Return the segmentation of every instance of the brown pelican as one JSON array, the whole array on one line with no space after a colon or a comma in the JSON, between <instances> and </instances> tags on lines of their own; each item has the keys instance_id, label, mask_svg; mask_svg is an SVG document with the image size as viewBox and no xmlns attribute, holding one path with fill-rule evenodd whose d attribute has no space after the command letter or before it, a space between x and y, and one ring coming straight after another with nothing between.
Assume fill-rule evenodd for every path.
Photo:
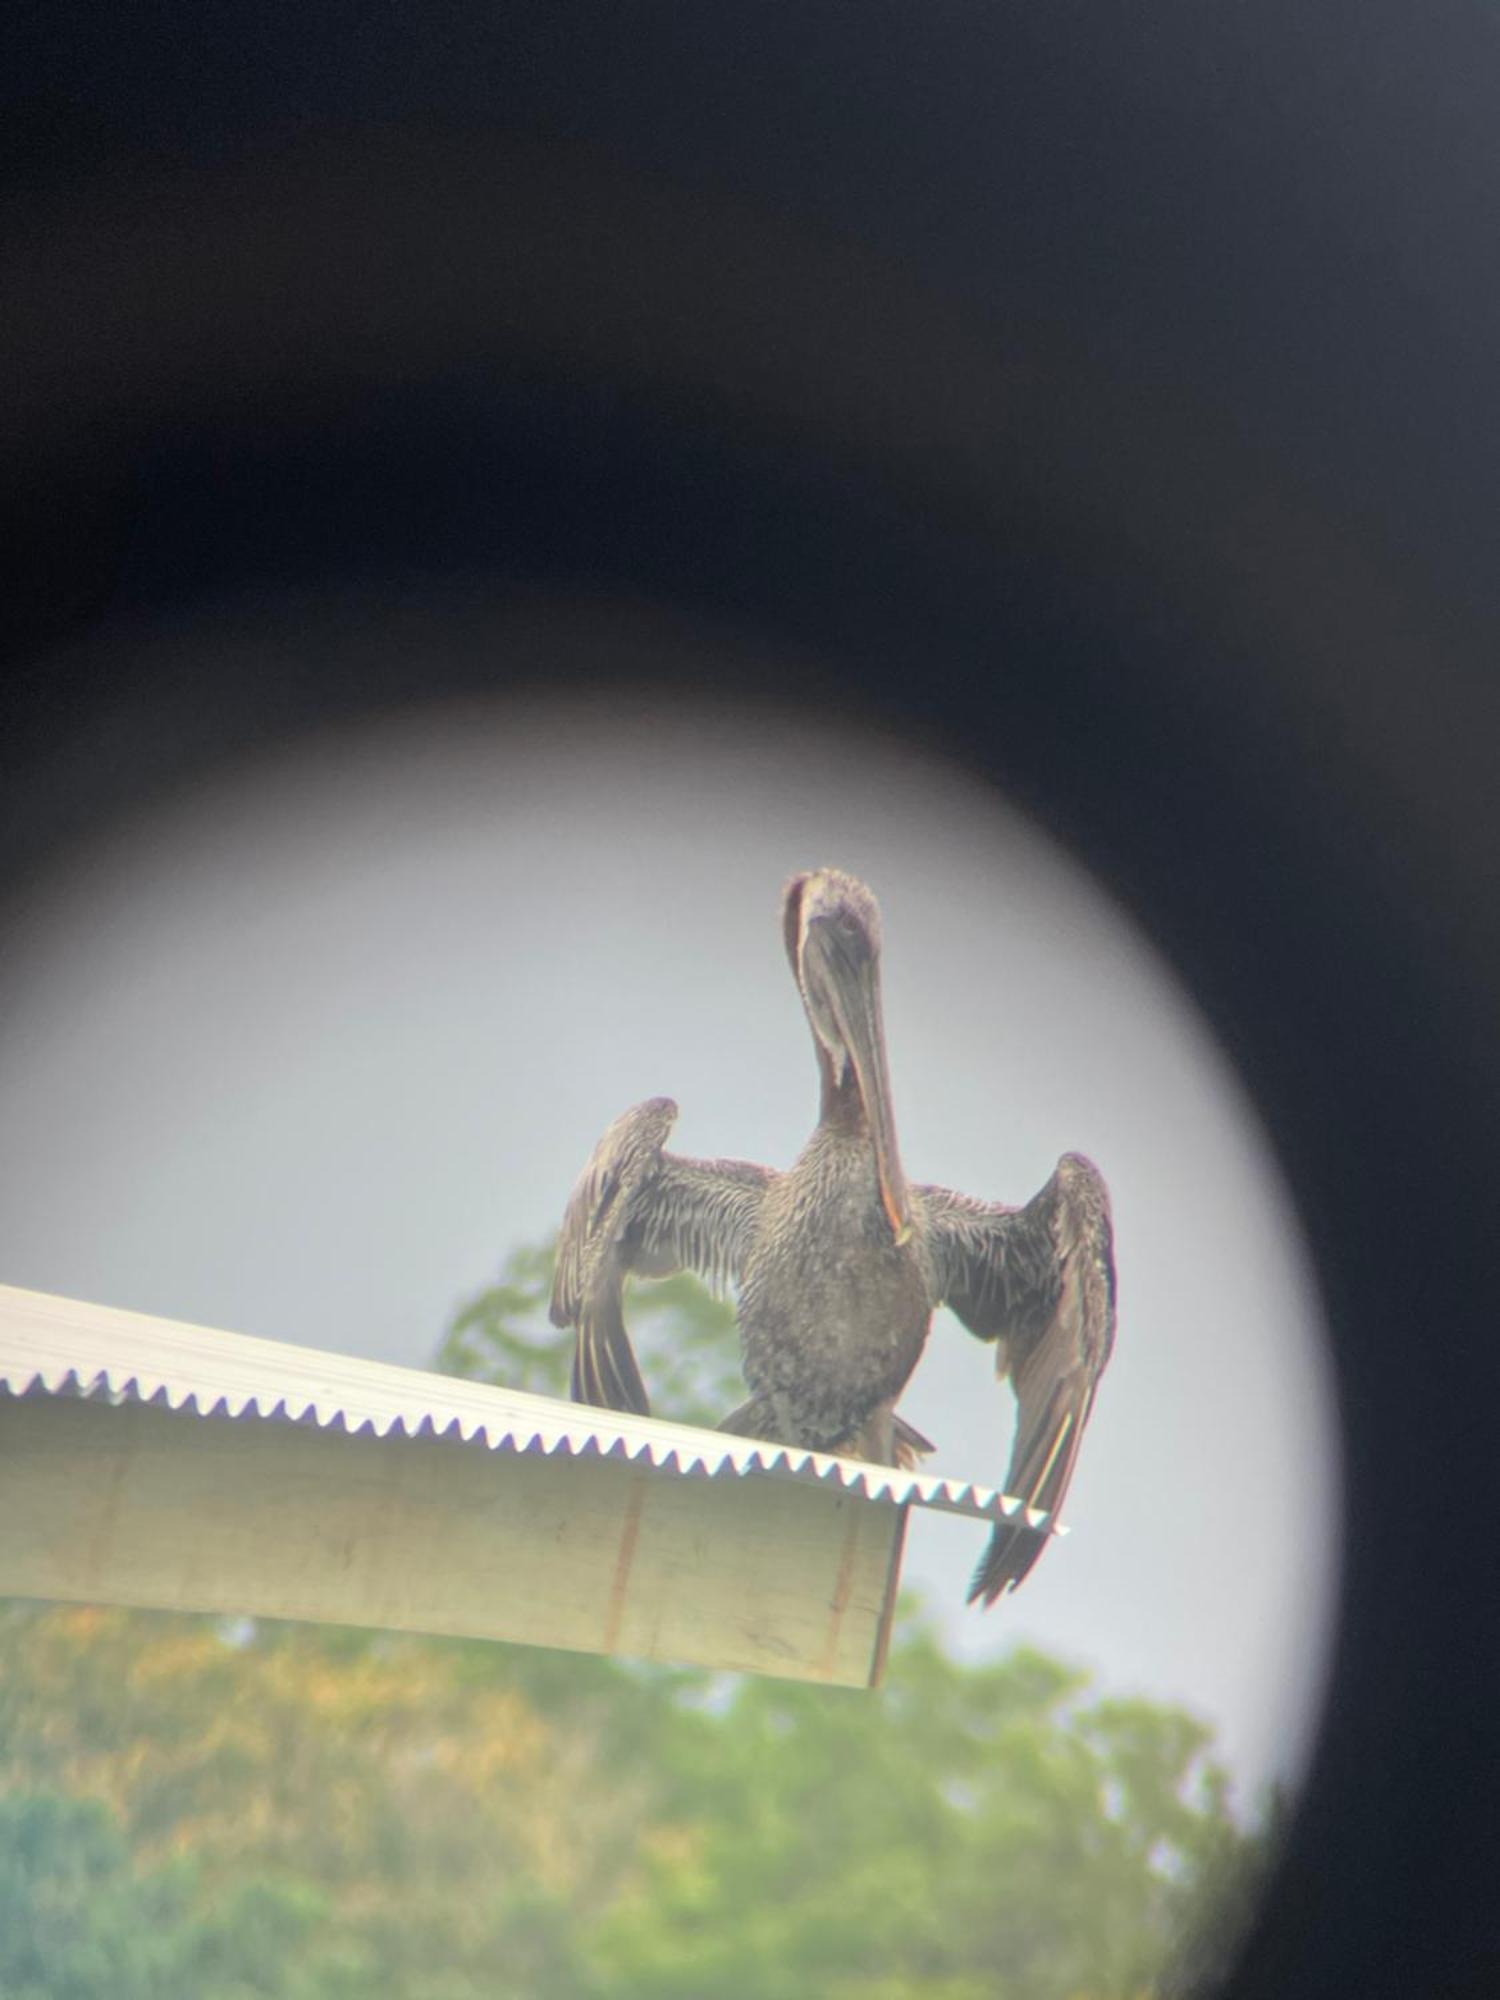
<instances>
[{"instance_id":1,"label":"brown pelican","mask_svg":"<svg viewBox=\"0 0 1500 2000\"><path fill-rule=\"evenodd\" d=\"M947 1304L974 1336L995 1344L997 1374L1011 1380L1019 1408L1005 1491L1052 1516L1064 1497L1113 1339L1115 1318L1110 1208L1104 1180L1085 1157L1068 1153L1032 1201L1020 1209L905 1180L897 1146L881 1019L879 906L864 884L835 869L797 875L783 894L784 941L814 1040L821 1085L820 1121L799 1159L783 1174L749 1162L687 1159L664 1150L678 1107L659 1097L628 1110L605 1131L568 1202L559 1239L551 1319L577 1329L572 1388L576 1401L646 1414L650 1405L622 1318L623 1279L690 1268L717 1285L735 1282L748 1401L721 1423L726 1432L903 1466L931 1447L894 1410L923 1350L934 1306ZM998 1523L968 1593L988 1604L1026 1577L1045 1539L1022 1522Z\"/></svg>"}]
</instances>

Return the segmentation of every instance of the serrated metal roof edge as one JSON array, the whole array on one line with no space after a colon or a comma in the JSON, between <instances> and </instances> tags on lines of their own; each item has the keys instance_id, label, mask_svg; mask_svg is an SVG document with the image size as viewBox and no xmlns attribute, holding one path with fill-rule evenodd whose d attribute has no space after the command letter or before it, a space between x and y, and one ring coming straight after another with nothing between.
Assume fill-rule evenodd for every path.
<instances>
[{"instance_id":1,"label":"serrated metal roof edge","mask_svg":"<svg viewBox=\"0 0 1500 2000\"><path fill-rule=\"evenodd\" d=\"M643 1461L662 1473L716 1478L764 1475L834 1485L863 1496L991 1520L1018 1518L1039 1531L1066 1532L1044 1514L978 1483L892 1469L797 1448L740 1439L663 1420L595 1410L568 1402L338 1353L222 1331L0 1285L0 1391L14 1397L63 1396L110 1402L151 1404L203 1417L300 1423L351 1434L447 1439L517 1453Z\"/></svg>"}]
</instances>

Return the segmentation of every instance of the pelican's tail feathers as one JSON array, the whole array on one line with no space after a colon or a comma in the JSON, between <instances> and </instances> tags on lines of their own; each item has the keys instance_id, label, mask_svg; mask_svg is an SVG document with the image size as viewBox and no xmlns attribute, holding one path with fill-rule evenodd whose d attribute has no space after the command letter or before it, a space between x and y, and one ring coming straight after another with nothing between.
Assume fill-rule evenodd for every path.
<instances>
[{"instance_id":1,"label":"pelican's tail feathers","mask_svg":"<svg viewBox=\"0 0 1500 2000\"><path fill-rule=\"evenodd\" d=\"M583 1309L578 1323L571 1381L572 1400L596 1407L645 1416L650 1415L650 1402L620 1310L617 1295L601 1308L596 1304Z\"/></svg>"}]
</instances>

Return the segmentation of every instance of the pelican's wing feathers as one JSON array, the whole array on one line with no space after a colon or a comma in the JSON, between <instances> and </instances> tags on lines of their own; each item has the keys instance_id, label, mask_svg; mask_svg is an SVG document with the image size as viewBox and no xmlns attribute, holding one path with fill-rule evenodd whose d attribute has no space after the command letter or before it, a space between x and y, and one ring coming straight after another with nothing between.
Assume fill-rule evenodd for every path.
<instances>
[{"instance_id":1,"label":"pelican's wing feathers","mask_svg":"<svg viewBox=\"0 0 1500 2000\"><path fill-rule=\"evenodd\" d=\"M1112 1351L1115 1329L1115 1284L1108 1188L1094 1165L1080 1154L1067 1154L1041 1191L1021 1209L983 1203L945 1188L922 1186L913 1190L923 1222L934 1303L946 1303L976 1337L997 1342L997 1373L1011 1379L1018 1405L1015 1440L1003 1490L1053 1515L1066 1494L1099 1381ZM1042 1541L1022 1525L998 1522L968 1593L988 1604L1023 1580L1040 1553Z\"/></svg>"},{"instance_id":2,"label":"pelican's wing feathers","mask_svg":"<svg viewBox=\"0 0 1500 2000\"><path fill-rule=\"evenodd\" d=\"M624 1112L604 1132L570 1196L559 1233L550 1314L553 1325L577 1329L571 1391L575 1400L602 1407L649 1415L649 1398L622 1318L623 1285L628 1273L662 1277L687 1266L718 1288L739 1275L764 1190L773 1176L769 1168L745 1162L693 1160L663 1151L679 1107L670 1099L655 1097Z\"/></svg>"}]
</instances>

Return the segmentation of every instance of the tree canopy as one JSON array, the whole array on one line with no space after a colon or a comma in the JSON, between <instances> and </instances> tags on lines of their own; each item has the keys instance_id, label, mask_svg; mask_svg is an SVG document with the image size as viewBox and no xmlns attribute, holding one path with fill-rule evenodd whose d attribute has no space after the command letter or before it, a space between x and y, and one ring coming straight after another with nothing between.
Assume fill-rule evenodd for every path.
<instances>
[{"instance_id":1,"label":"tree canopy","mask_svg":"<svg viewBox=\"0 0 1500 2000\"><path fill-rule=\"evenodd\" d=\"M1226 1922L1248 1909L1269 1836L1236 1823L1206 1724L1152 1701L1098 1697L1081 1671L1024 1649L976 1667L949 1658L918 1604L905 1603L883 1688L874 1695L493 1645L311 1627L19 1604L0 1609L0 2000L342 1999L377 1991L396 2000L697 2000L720 1993L755 2000L1147 2000L1215 1967ZM459 1312L439 1352L441 1366L556 1393L566 1376L567 1342L544 1321L551 1253L533 1248L511 1257L498 1284ZM731 1312L687 1278L642 1291L631 1315L663 1414L704 1421L736 1399Z\"/></svg>"}]
</instances>

